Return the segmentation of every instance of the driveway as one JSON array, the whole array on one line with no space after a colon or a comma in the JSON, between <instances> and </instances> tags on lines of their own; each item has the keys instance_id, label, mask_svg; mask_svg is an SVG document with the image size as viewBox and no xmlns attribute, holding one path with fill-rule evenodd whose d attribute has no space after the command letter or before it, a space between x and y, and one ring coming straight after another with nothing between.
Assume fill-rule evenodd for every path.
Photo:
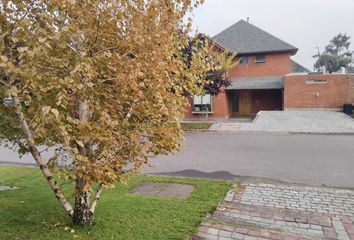
<instances>
[{"instance_id":1,"label":"driveway","mask_svg":"<svg viewBox=\"0 0 354 240\"><path fill-rule=\"evenodd\" d=\"M210 130L217 131L254 132L279 132L302 133L347 133L354 134L354 119L351 117L341 112L325 111L262 111L257 114L257 116L252 123L236 123L232 122L226 123L217 123L212 126Z\"/></svg>"},{"instance_id":2,"label":"driveway","mask_svg":"<svg viewBox=\"0 0 354 240\"><path fill-rule=\"evenodd\" d=\"M186 138L182 151L172 156L162 156L151 161L152 168L145 168L144 173L155 173L178 176L219 178L230 180L245 180L238 176L253 176L274 179L289 182L332 186L354 188L354 151L353 146L354 136L348 135L320 135L298 134L276 134L254 133L217 133L207 132L199 133L185 133Z\"/></svg>"}]
</instances>

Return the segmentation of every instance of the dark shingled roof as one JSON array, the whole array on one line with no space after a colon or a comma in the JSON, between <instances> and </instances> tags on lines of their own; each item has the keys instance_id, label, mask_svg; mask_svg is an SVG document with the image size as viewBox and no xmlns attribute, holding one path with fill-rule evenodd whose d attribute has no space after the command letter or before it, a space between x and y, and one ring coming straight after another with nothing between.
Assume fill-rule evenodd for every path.
<instances>
[{"instance_id":1,"label":"dark shingled roof","mask_svg":"<svg viewBox=\"0 0 354 240\"><path fill-rule=\"evenodd\" d=\"M295 47L266 32L251 24L243 20L241 20L236 23L215 36L211 39L226 49L232 52L237 52L241 55L244 54L259 53L280 52L290 52L294 54L299 50Z\"/></svg>"},{"instance_id":2,"label":"dark shingled roof","mask_svg":"<svg viewBox=\"0 0 354 240\"><path fill-rule=\"evenodd\" d=\"M284 78L281 76L271 76L267 77L247 77L231 78L230 81L231 85L227 87L226 86L226 90L234 90L245 89L249 90L254 89L280 89L284 88Z\"/></svg>"},{"instance_id":3,"label":"dark shingled roof","mask_svg":"<svg viewBox=\"0 0 354 240\"><path fill-rule=\"evenodd\" d=\"M312 72L306 68L298 63L292 60L291 61L291 73L307 73Z\"/></svg>"}]
</instances>

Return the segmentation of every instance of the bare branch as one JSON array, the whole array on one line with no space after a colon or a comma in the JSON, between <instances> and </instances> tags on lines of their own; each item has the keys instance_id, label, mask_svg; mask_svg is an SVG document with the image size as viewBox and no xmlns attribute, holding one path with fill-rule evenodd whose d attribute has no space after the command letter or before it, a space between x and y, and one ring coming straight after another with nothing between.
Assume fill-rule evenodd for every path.
<instances>
[{"instance_id":1,"label":"bare branch","mask_svg":"<svg viewBox=\"0 0 354 240\"><path fill-rule=\"evenodd\" d=\"M116 77L112 78L102 79L99 79L100 83L104 83L108 81L116 80L118 78Z\"/></svg>"},{"instance_id":2,"label":"bare branch","mask_svg":"<svg viewBox=\"0 0 354 240\"><path fill-rule=\"evenodd\" d=\"M137 102L137 100L134 100L134 101L131 107L126 115L126 116L123 121L123 123L125 123L129 120L132 115L134 108L134 107Z\"/></svg>"},{"instance_id":3,"label":"bare branch","mask_svg":"<svg viewBox=\"0 0 354 240\"><path fill-rule=\"evenodd\" d=\"M95 195L95 196L91 204L90 209L91 213L94 213L96 206L100 198L100 196L103 190L103 186L104 185L100 184L97 189Z\"/></svg>"},{"instance_id":4,"label":"bare branch","mask_svg":"<svg viewBox=\"0 0 354 240\"><path fill-rule=\"evenodd\" d=\"M45 69L52 70L62 71L65 70L65 69L57 67L45 66L38 64L37 65L37 66Z\"/></svg>"},{"instance_id":5,"label":"bare branch","mask_svg":"<svg viewBox=\"0 0 354 240\"><path fill-rule=\"evenodd\" d=\"M87 121L89 119L88 106L87 102L81 99L79 95L78 97L79 111L79 119L83 121Z\"/></svg>"},{"instance_id":6,"label":"bare branch","mask_svg":"<svg viewBox=\"0 0 354 240\"><path fill-rule=\"evenodd\" d=\"M115 47L111 47L97 51L98 52L93 53L93 56L95 56L103 52L113 50L117 48L116 45Z\"/></svg>"},{"instance_id":7,"label":"bare branch","mask_svg":"<svg viewBox=\"0 0 354 240\"><path fill-rule=\"evenodd\" d=\"M6 81L0 80L0 84L1 83L6 86L9 86L8 83L4 82Z\"/></svg>"}]
</instances>

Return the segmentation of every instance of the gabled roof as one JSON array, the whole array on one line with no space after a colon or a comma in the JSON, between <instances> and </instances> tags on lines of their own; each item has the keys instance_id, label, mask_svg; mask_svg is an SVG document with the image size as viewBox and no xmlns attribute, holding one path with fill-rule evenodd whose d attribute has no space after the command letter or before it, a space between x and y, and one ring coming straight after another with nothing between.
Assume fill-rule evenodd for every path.
<instances>
[{"instance_id":1,"label":"gabled roof","mask_svg":"<svg viewBox=\"0 0 354 240\"><path fill-rule=\"evenodd\" d=\"M309 70L305 67L301 65L293 60L291 60L291 73L308 73L312 71Z\"/></svg>"},{"instance_id":2,"label":"gabled roof","mask_svg":"<svg viewBox=\"0 0 354 240\"><path fill-rule=\"evenodd\" d=\"M299 50L295 47L266 32L251 24L243 20L241 20L236 23L215 36L211 39L226 49L232 52L238 52L239 55L245 54L258 53L281 52L289 52L295 54Z\"/></svg>"}]
</instances>

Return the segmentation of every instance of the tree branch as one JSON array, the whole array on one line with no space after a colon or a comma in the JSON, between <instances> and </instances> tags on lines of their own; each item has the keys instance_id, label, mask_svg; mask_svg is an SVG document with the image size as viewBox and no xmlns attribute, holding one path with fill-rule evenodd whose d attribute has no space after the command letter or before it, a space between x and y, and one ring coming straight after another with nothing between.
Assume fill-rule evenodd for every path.
<instances>
[{"instance_id":1,"label":"tree branch","mask_svg":"<svg viewBox=\"0 0 354 240\"><path fill-rule=\"evenodd\" d=\"M4 82L6 81L0 80L0 84L1 83L6 86L8 86L8 83Z\"/></svg>"},{"instance_id":2,"label":"tree branch","mask_svg":"<svg viewBox=\"0 0 354 240\"><path fill-rule=\"evenodd\" d=\"M118 48L116 47L118 46L113 46L115 47L111 47L100 50L94 53L93 52L93 56L95 56L101 53L106 51L110 51Z\"/></svg>"},{"instance_id":3,"label":"tree branch","mask_svg":"<svg viewBox=\"0 0 354 240\"><path fill-rule=\"evenodd\" d=\"M100 184L97 189L95 195L95 196L91 204L90 209L91 213L94 213L95 209L99 199L100 199L100 196L103 190L103 186L104 185Z\"/></svg>"},{"instance_id":4,"label":"tree branch","mask_svg":"<svg viewBox=\"0 0 354 240\"><path fill-rule=\"evenodd\" d=\"M123 121L123 123L126 123L130 118L133 112L135 104L137 103L137 100L134 100L132 105L125 117Z\"/></svg>"},{"instance_id":5,"label":"tree branch","mask_svg":"<svg viewBox=\"0 0 354 240\"><path fill-rule=\"evenodd\" d=\"M15 109L16 114L20 121L21 128L25 136L26 142L28 149L31 153L42 172L48 183L54 193L56 197L60 202L63 207L71 218L74 212L74 211L71 205L67 200L64 194L55 180L53 175L49 169L45 162L42 158L40 153L38 150L33 138L32 132L30 130L28 124L22 111L22 107L19 99L17 95L17 88L16 90L11 92L11 96L13 100L14 104L13 105Z\"/></svg>"},{"instance_id":6,"label":"tree branch","mask_svg":"<svg viewBox=\"0 0 354 240\"><path fill-rule=\"evenodd\" d=\"M88 105L86 101L81 99L80 95L79 97L78 95L78 100L79 116L79 120L83 121L87 121L89 120Z\"/></svg>"}]
</instances>

